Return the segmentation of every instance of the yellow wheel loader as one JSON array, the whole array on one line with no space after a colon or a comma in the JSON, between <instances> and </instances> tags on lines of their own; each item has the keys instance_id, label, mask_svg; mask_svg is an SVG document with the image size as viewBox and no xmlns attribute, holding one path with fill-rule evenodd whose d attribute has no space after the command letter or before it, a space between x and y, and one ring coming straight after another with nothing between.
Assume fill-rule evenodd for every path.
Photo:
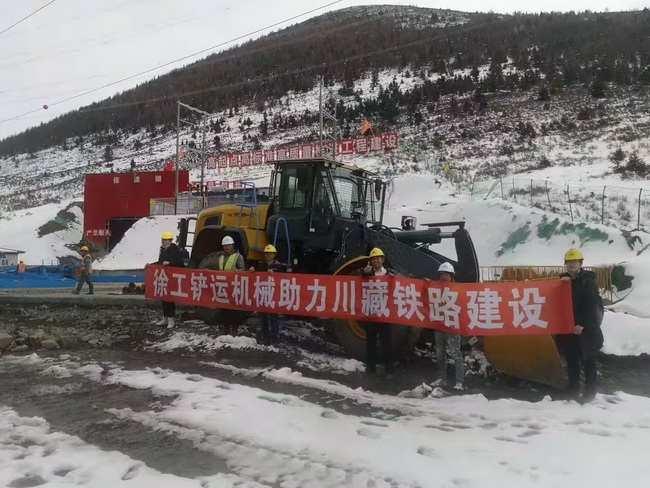
<instances>
[{"instance_id":1,"label":"yellow wheel loader","mask_svg":"<svg viewBox=\"0 0 650 488\"><path fill-rule=\"evenodd\" d=\"M415 230L414 217L403 218L402 229L389 228L383 224L386 190L386 183L372 173L325 158L275 161L271 179L268 202L258 202L254 185L244 183L239 204L225 204L203 209L196 218L180 219L178 245L189 250L189 267L205 269L216 269L222 238L229 235L234 239L236 248L247 259L247 265L263 258L263 248L270 243L277 247L279 261L287 264L292 272L303 273L356 275L367 264L369 250L377 246L385 252L387 264L402 276L437 279L437 268L445 261L455 266L457 282L477 282L479 277L478 262L472 241L463 221L425 224L425 230ZM365 330L362 322L331 320L331 328L340 345L353 357L363 359L365 354ZM391 339L395 358L411 350L419 339L420 329L394 324ZM455 260L430 250L430 245L439 243L444 239L454 239L456 254ZM229 311L227 321L244 321L248 314ZM204 315L208 322L218 322L226 317L209 317L224 311L213 310ZM497 355L518 353L498 348ZM548 373L536 374L527 373L522 377L540 377ZM191 234L193 238L190 245L187 238ZM510 374L518 375L516 371L508 370ZM501 360L490 355L491 360Z\"/></svg>"}]
</instances>

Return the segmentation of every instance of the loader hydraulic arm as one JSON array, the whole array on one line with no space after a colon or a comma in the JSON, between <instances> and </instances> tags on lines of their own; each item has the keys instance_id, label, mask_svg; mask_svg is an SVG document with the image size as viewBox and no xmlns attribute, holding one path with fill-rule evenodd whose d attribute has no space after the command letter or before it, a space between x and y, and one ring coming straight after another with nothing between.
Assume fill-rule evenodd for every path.
<instances>
[{"instance_id":1,"label":"loader hydraulic arm","mask_svg":"<svg viewBox=\"0 0 650 488\"><path fill-rule=\"evenodd\" d=\"M471 237L465 227L465 222L443 222L423 225L429 229L417 231L391 231L386 228L379 230L367 229L368 239L374 246L382 248L388 257L391 266L405 276L436 279L438 275L438 268L444 261L452 264L456 270L456 282L477 282L479 278L479 270L477 258ZM457 261L429 249L428 245L440 243L444 239L451 239L455 241ZM442 232L441 227L453 227L458 227L453 232Z\"/></svg>"}]
</instances>

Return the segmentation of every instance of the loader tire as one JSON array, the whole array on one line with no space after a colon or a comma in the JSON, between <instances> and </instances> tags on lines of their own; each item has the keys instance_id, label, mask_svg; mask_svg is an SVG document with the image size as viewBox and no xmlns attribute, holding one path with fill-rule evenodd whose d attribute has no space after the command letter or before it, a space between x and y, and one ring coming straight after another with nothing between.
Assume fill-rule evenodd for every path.
<instances>
[{"instance_id":1,"label":"loader tire","mask_svg":"<svg viewBox=\"0 0 650 488\"><path fill-rule=\"evenodd\" d=\"M363 322L350 321L338 319L333 319L330 326L338 344L341 345L350 356L362 361L366 361L366 350L365 327ZM391 356L394 360L398 360L412 353L419 340L422 330L421 328L407 326L395 324L387 324L390 328Z\"/></svg>"},{"instance_id":2,"label":"loader tire","mask_svg":"<svg viewBox=\"0 0 650 488\"><path fill-rule=\"evenodd\" d=\"M350 356L362 361L366 361L366 342L364 321L333 319L330 322L331 331L338 343ZM422 332L421 328L395 324L387 324L390 328L391 356L394 360L398 360L412 353L419 341ZM349 261L339 268L334 274L352 276L358 275L367 262L367 257L363 256Z\"/></svg>"}]
</instances>

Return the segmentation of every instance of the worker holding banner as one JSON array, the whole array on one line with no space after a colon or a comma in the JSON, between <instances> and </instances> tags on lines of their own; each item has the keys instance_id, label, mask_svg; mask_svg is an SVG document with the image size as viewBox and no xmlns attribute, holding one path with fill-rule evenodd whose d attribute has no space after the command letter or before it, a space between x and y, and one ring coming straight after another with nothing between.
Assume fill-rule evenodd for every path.
<instances>
[{"instance_id":1,"label":"worker holding banner","mask_svg":"<svg viewBox=\"0 0 650 488\"><path fill-rule=\"evenodd\" d=\"M582 402L589 402L595 397L597 389L597 376L596 355L603 345L604 340L601 328L604 310L595 277L593 272L582 269L584 257L581 251L577 249L570 249L565 255L565 264L567 272L561 275L562 280L571 280L574 320L574 335L560 336L557 340L566 357L569 383L569 394L573 397L578 397L580 386L580 364L584 368L585 382Z\"/></svg>"},{"instance_id":2,"label":"worker holding banner","mask_svg":"<svg viewBox=\"0 0 650 488\"><path fill-rule=\"evenodd\" d=\"M379 322L367 321L365 326L366 332L366 371L374 374L377 370L377 339L379 339L382 356L382 363L386 374L391 370L392 366L390 331L391 324ZM392 269L383 267L385 256L383 251L378 248L373 248L370 253L370 259L368 264L363 270L362 277L385 276L396 276L396 274Z\"/></svg>"},{"instance_id":3,"label":"worker holding banner","mask_svg":"<svg viewBox=\"0 0 650 488\"><path fill-rule=\"evenodd\" d=\"M261 334L264 344L268 346L279 341L279 318L278 314L272 313L261 313L262 321ZM286 268L276 259L277 251L273 245L269 244L264 249L264 260L258 262L257 266L249 268L251 272L258 271L272 273L285 272Z\"/></svg>"},{"instance_id":4,"label":"worker holding banner","mask_svg":"<svg viewBox=\"0 0 650 488\"><path fill-rule=\"evenodd\" d=\"M245 261L243 256L239 251L235 249L235 241L231 236L227 235L221 241L223 251L217 253L217 260L218 270L223 271L241 271L245 270ZM224 309L222 313L223 328L225 334L234 336L238 334L238 324L243 313L239 311L230 309Z\"/></svg>"},{"instance_id":5,"label":"worker holding banner","mask_svg":"<svg viewBox=\"0 0 650 488\"><path fill-rule=\"evenodd\" d=\"M455 376L455 381L454 390L464 390L464 366L463 357L461 351L461 339L460 335L440 330L435 330L435 343L438 368L438 379L434 382L432 386L447 386L447 350L454 362ZM454 281L455 271L453 265L447 262L441 264L438 270L439 276L439 281L445 283L450 283Z\"/></svg>"},{"instance_id":6,"label":"worker holding banner","mask_svg":"<svg viewBox=\"0 0 650 488\"><path fill-rule=\"evenodd\" d=\"M174 235L170 232L164 232L161 237L161 244L158 261L154 264L179 268L184 268L183 256L179 247L173 241ZM175 327L175 303L170 301L162 301L163 318L155 324L161 326L166 325L169 330Z\"/></svg>"}]
</instances>

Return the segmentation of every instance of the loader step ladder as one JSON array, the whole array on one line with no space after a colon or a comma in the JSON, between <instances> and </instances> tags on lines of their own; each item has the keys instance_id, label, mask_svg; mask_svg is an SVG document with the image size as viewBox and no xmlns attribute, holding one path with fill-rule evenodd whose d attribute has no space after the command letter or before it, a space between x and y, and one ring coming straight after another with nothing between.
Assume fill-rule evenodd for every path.
<instances>
[{"instance_id":1,"label":"loader step ladder","mask_svg":"<svg viewBox=\"0 0 650 488\"><path fill-rule=\"evenodd\" d=\"M259 241L259 231L260 227L259 210L257 199L257 195L255 183L251 182L242 182L242 194L240 202L237 204L240 210L239 213L239 217L237 227L241 228L242 221L244 216L245 209L250 209L250 212L248 216L248 228L252 230L253 214L255 217L255 241L252 247L253 250L263 252L263 249L258 247ZM247 193L247 189L250 189L252 194L250 203L246 201Z\"/></svg>"},{"instance_id":2,"label":"loader step ladder","mask_svg":"<svg viewBox=\"0 0 650 488\"><path fill-rule=\"evenodd\" d=\"M288 226L287 222L285 218L279 218L277 221L274 234L273 242L273 246L277 249L277 245L278 231L281 224L283 224L287 243L287 263L290 268L292 266L291 257L291 248L289 236Z\"/></svg>"}]
</instances>

